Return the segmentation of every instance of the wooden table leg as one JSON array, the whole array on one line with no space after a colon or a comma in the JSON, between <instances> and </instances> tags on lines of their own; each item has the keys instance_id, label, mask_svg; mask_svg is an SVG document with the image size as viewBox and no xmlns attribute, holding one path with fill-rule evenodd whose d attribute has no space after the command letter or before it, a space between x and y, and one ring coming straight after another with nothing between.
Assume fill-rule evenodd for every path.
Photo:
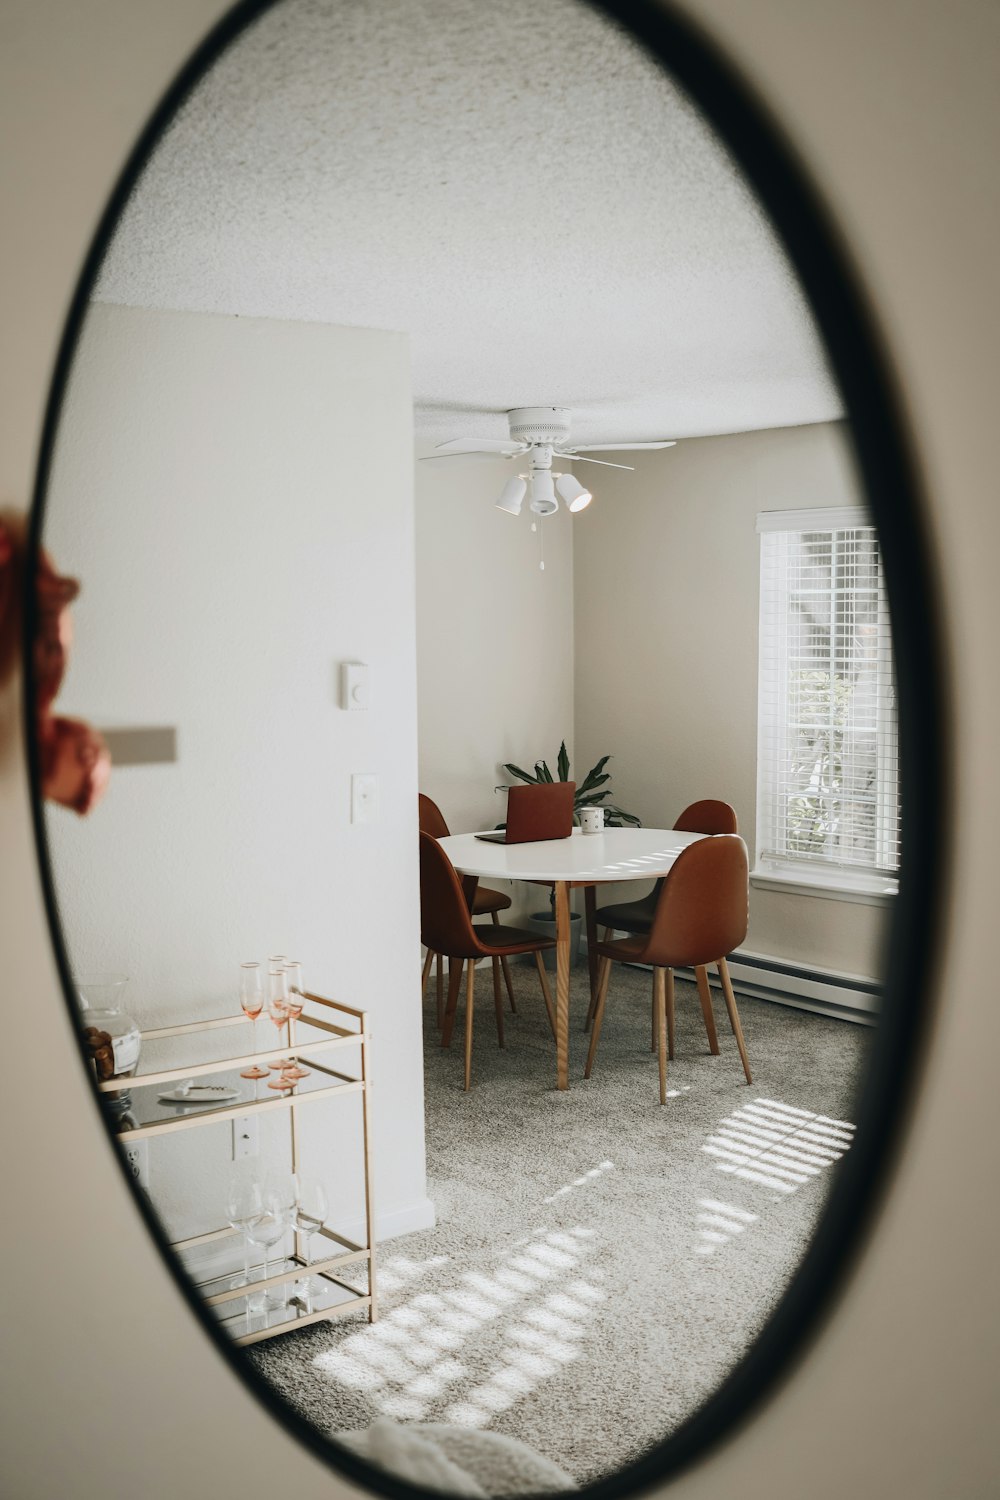
<instances>
[{"instance_id":1,"label":"wooden table leg","mask_svg":"<svg viewBox=\"0 0 1000 1500\"><path fill-rule=\"evenodd\" d=\"M569 1050L570 949L570 919L569 886L566 881L556 881L555 886L555 898L557 961L556 1024L557 1074L557 1088L564 1091L569 1088L568 1054Z\"/></svg>"}]
</instances>

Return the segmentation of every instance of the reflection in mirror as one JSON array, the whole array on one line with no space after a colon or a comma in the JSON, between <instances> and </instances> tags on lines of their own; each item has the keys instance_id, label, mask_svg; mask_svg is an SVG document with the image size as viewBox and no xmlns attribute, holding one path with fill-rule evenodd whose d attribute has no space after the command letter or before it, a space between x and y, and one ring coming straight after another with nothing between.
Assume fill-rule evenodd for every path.
<instances>
[{"instance_id":1,"label":"reflection in mirror","mask_svg":"<svg viewBox=\"0 0 1000 1500\"><path fill-rule=\"evenodd\" d=\"M679 86L602 13L569 0L417 0L283 0L247 29L196 87L148 162L108 249L82 334L56 445L43 544L83 585L61 705L99 726L116 758L106 798L86 821L54 806L46 825L61 921L95 1075L130 1171L212 1314L285 1404L378 1469L465 1494L558 1491L613 1474L681 1427L751 1348L802 1261L852 1137L877 1002L899 848L893 679L879 543L855 478L850 434L803 296L750 189ZM563 837L496 845L469 835L508 821L503 785L574 780Z\"/></svg>"}]
</instances>

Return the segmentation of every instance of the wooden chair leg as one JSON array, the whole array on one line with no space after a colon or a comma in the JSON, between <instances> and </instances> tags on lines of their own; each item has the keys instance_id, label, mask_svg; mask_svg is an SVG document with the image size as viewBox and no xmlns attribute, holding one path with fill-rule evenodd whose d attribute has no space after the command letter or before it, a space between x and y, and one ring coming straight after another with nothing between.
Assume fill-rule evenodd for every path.
<instances>
[{"instance_id":1,"label":"wooden chair leg","mask_svg":"<svg viewBox=\"0 0 1000 1500\"><path fill-rule=\"evenodd\" d=\"M500 962L511 1011L516 1014L517 1008L513 991L507 957L501 956ZM492 912L492 920L494 925L500 925L498 912Z\"/></svg>"},{"instance_id":2,"label":"wooden chair leg","mask_svg":"<svg viewBox=\"0 0 1000 1500\"><path fill-rule=\"evenodd\" d=\"M675 999L673 970L668 967L665 971L664 987L665 991L665 1002L668 1048L668 1057L673 1062L675 1055Z\"/></svg>"},{"instance_id":3,"label":"wooden chair leg","mask_svg":"<svg viewBox=\"0 0 1000 1500\"><path fill-rule=\"evenodd\" d=\"M551 1030L554 1040L556 1037L555 1014L550 990L543 960L540 952L536 949L534 956L538 972Z\"/></svg>"},{"instance_id":4,"label":"wooden chair leg","mask_svg":"<svg viewBox=\"0 0 1000 1500\"><path fill-rule=\"evenodd\" d=\"M449 980L447 1004L442 1032L441 1047L446 1048L450 1047L454 1023L463 965L462 959L449 958Z\"/></svg>"},{"instance_id":5,"label":"wooden chair leg","mask_svg":"<svg viewBox=\"0 0 1000 1500\"><path fill-rule=\"evenodd\" d=\"M584 1029L586 1031L590 1029L596 1012L597 1002L600 985L600 970L598 970L598 976L596 985L592 992L585 1022ZM613 934L613 928L605 928L604 933L603 941L606 942L610 941Z\"/></svg>"},{"instance_id":6,"label":"wooden chair leg","mask_svg":"<svg viewBox=\"0 0 1000 1500\"><path fill-rule=\"evenodd\" d=\"M425 999L427 981L432 964L435 956L433 950L428 949L426 955L421 974L421 999Z\"/></svg>"},{"instance_id":7,"label":"wooden chair leg","mask_svg":"<svg viewBox=\"0 0 1000 1500\"><path fill-rule=\"evenodd\" d=\"M599 962L596 951L597 941L596 910L596 888L592 885L585 887L585 919L590 995L591 1006L596 1002ZM591 1011L588 1006L588 1016Z\"/></svg>"},{"instance_id":8,"label":"wooden chair leg","mask_svg":"<svg viewBox=\"0 0 1000 1500\"><path fill-rule=\"evenodd\" d=\"M753 1082L744 1039L726 960L724 957L716 961L728 1013L743 1065L746 1078L748 1084Z\"/></svg>"},{"instance_id":9,"label":"wooden chair leg","mask_svg":"<svg viewBox=\"0 0 1000 1500\"><path fill-rule=\"evenodd\" d=\"M602 956L599 977L597 1004L594 1019L593 1028L584 1077L589 1079L595 1058L597 1046L603 1019L609 984L611 965L611 959Z\"/></svg>"},{"instance_id":10,"label":"wooden chair leg","mask_svg":"<svg viewBox=\"0 0 1000 1500\"><path fill-rule=\"evenodd\" d=\"M699 996L705 1024L711 1055L719 1055L720 1050L714 1018L707 966L700 965L695 968L695 973L699 991Z\"/></svg>"},{"instance_id":11,"label":"wooden chair leg","mask_svg":"<svg viewBox=\"0 0 1000 1500\"><path fill-rule=\"evenodd\" d=\"M438 952L436 966L436 989L438 1022L439 1028L444 1025L445 998L443 974L443 956Z\"/></svg>"},{"instance_id":12,"label":"wooden chair leg","mask_svg":"<svg viewBox=\"0 0 1000 1500\"><path fill-rule=\"evenodd\" d=\"M660 1105L666 1104L667 1056L667 1019L668 1015L667 986L668 974L672 979L672 971L661 968L654 968L654 992L658 1023L657 1027Z\"/></svg>"},{"instance_id":13,"label":"wooden chair leg","mask_svg":"<svg viewBox=\"0 0 1000 1500\"><path fill-rule=\"evenodd\" d=\"M669 970L668 1000L666 1011L669 1060L673 1061L675 1056L675 1017L673 979L673 972ZM652 1029L651 1052L658 1052L660 1015L663 1006L659 997L660 993L657 976L657 971L654 967L653 976L652 1008Z\"/></svg>"},{"instance_id":14,"label":"wooden chair leg","mask_svg":"<svg viewBox=\"0 0 1000 1500\"><path fill-rule=\"evenodd\" d=\"M499 956L494 956L492 960L493 984L498 1044L501 1049L505 1047L504 1034L504 1012L501 979L500 960Z\"/></svg>"},{"instance_id":15,"label":"wooden chair leg","mask_svg":"<svg viewBox=\"0 0 1000 1500\"><path fill-rule=\"evenodd\" d=\"M467 977L465 1031L465 1091L469 1091L471 1086L471 1068L473 1029L475 974L475 958L470 958L467 963Z\"/></svg>"}]
</instances>

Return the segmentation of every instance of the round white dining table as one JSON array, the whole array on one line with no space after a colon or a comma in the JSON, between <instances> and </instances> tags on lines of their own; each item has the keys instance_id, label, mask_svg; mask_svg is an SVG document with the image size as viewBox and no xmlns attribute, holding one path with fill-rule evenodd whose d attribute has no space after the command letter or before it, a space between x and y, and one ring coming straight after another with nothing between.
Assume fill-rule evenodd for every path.
<instances>
[{"instance_id":1,"label":"round white dining table","mask_svg":"<svg viewBox=\"0 0 1000 1500\"><path fill-rule=\"evenodd\" d=\"M470 901L477 879L520 880L553 884L555 892L557 980L556 1019L557 1089L569 1089L570 933L570 890L576 886L585 888L589 964L592 992L596 973L595 889L598 884L634 880L654 880L667 874L682 850L706 836L696 832L630 827L606 829L592 835L575 830L569 838L510 845L485 841L472 834L451 835L438 841L457 871L465 877Z\"/></svg>"}]
</instances>

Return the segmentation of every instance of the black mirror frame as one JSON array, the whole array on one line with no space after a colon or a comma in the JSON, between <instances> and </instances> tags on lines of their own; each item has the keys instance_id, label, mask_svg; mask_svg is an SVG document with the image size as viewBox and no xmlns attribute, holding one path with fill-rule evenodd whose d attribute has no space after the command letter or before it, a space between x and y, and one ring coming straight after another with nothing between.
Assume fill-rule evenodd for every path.
<instances>
[{"instance_id":1,"label":"black mirror frame","mask_svg":"<svg viewBox=\"0 0 1000 1500\"><path fill-rule=\"evenodd\" d=\"M913 1099L930 1010L930 989L948 875L944 835L949 764L938 592L898 392L850 256L808 175L763 103L712 43L687 19L653 0L580 0L601 12L645 46L692 98L746 176L782 242L810 304L843 398L863 487L879 530L890 604L899 698L904 855L887 949L883 1010L858 1111L855 1144L840 1168L812 1242L773 1315L750 1350L705 1403L673 1433L637 1461L580 1491L587 1500L614 1500L664 1483L735 1432L791 1372L828 1315L872 1224L875 1208L899 1151ZM172 117L217 58L252 22L283 0L241 0L204 39L165 94L134 147L105 208L78 280L60 344L44 419L28 539L27 577L34 577L59 417L93 285L127 199ZM355 1482L394 1500L423 1500L430 1492L380 1471L332 1443L276 1397L272 1389L219 1330L175 1260L141 1193L135 1200L164 1262L197 1318L243 1382L303 1445ZM33 737L34 695L30 649L37 621L33 592L25 590L23 715L35 836L48 921L69 1014L79 1041L68 957L63 940L45 833L37 750ZM95 1089L94 1100L111 1132L111 1122Z\"/></svg>"}]
</instances>

